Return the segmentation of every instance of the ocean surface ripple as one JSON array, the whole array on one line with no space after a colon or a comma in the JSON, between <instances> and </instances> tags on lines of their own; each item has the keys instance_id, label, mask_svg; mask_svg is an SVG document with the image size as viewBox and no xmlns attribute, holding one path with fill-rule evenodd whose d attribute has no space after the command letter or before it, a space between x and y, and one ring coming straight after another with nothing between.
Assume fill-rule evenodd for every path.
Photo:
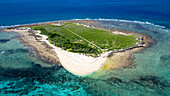
<instances>
[{"instance_id":1,"label":"ocean surface ripple","mask_svg":"<svg viewBox=\"0 0 170 96\"><path fill-rule=\"evenodd\" d=\"M49 65L39 60L41 59L31 56L26 46L21 43L19 39L20 38L15 35L19 35L11 32L0 32L0 40L3 40L0 43L0 89L0 95L2 96L6 94L14 96L21 95L26 95L30 96L35 95L60 95L58 96L68 95L75 96L73 95L84 96L112 96L116 95L127 96L135 96L139 95L152 96L168 96L170 87L170 77L169 73L170 63L170 52L169 54L170 46L170 30L162 26L156 25L152 23L136 21L132 21L112 19L97 19L97 21L101 21L100 23L96 23L103 27L128 30L146 34L152 38L155 42L149 47L145 49L138 53L134 53L134 63L128 68L123 68L119 70L113 70L105 71L99 74L95 74L85 77L79 77L72 74L67 71L62 67L57 66L45 67L41 65Z\"/></svg>"}]
</instances>

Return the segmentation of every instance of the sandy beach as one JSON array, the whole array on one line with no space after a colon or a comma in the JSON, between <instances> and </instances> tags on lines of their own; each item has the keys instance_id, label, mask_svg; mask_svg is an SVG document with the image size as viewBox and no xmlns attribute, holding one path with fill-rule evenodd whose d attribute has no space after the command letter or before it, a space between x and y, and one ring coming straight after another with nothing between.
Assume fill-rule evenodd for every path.
<instances>
[{"instance_id":1,"label":"sandy beach","mask_svg":"<svg viewBox=\"0 0 170 96\"><path fill-rule=\"evenodd\" d=\"M36 35L43 37L41 38L43 39L39 41L43 41L46 42L49 46L53 48L53 49L56 53L60 61L60 62L64 68L65 68L72 73L76 74L77 75L86 75L94 72L100 69L102 66L103 65L106 63L106 57L102 57L104 58L100 57L96 58L90 57L83 55L81 55L77 53L68 52L49 43L49 41L47 39L48 37L44 35L38 34L41 32L39 31Z\"/></svg>"},{"instance_id":2,"label":"sandy beach","mask_svg":"<svg viewBox=\"0 0 170 96\"><path fill-rule=\"evenodd\" d=\"M60 64L66 69L70 72L76 75L82 76L90 74L100 69L102 70L106 70L117 69L130 66L130 65L132 62L133 61L131 57L133 53L140 51L142 48L147 47L149 42L152 42L151 38L145 35L139 33L135 33L137 34L144 37L144 42L146 43L142 46L144 47L135 48L118 52L113 53L112 56L109 57L105 56L107 54L102 54L102 56L96 58L88 56L86 56L82 54L74 53L63 50L49 43L48 38L47 36L43 35L40 34L40 31L35 31L32 33L28 31L30 30L19 30L15 28L8 28L1 31L13 31L19 33L21 36L22 41L28 45L33 47L43 59L43 60L46 59L49 63L49 61L54 64L55 63ZM132 32L121 30L116 30L112 29L112 31L118 34L134 34L134 32ZM84 21L83 22L84 22L91 25L90 21ZM51 22L49 23L44 23L47 24L52 24L55 22ZM69 22L76 22L74 21L67 21ZM83 21L76 21L78 22L82 22ZM29 26L34 26L32 25L26 25ZM94 23L94 21L91 21L92 22ZM62 21L65 22L67 22L66 21ZM42 24L37 24L40 25ZM26 26L25 24L24 27Z\"/></svg>"}]
</instances>

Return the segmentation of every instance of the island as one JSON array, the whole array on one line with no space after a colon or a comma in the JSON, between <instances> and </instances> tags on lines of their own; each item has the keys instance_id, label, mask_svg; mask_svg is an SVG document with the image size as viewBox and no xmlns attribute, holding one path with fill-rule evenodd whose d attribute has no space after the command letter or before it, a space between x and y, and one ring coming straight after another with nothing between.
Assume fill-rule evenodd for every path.
<instances>
[{"instance_id":1,"label":"island","mask_svg":"<svg viewBox=\"0 0 170 96\"><path fill-rule=\"evenodd\" d=\"M120 29L107 29L100 26L96 26L95 23L99 23L99 21L87 20L69 20L67 21L61 21L42 23L23 25L9 27L1 30L4 31L11 31L19 33L23 42L32 47L36 50L43 60L46 60L52 64L56 62L60 65L60 64L66 69L70 72L76 75L82 76L90 74L97 71L102 70L116 69L126 67L130 65L133 60L129 60L134 52L136 52L147 46L152 41L150 37L143 34L128 31Z\"/></svg>"}]
</instances>

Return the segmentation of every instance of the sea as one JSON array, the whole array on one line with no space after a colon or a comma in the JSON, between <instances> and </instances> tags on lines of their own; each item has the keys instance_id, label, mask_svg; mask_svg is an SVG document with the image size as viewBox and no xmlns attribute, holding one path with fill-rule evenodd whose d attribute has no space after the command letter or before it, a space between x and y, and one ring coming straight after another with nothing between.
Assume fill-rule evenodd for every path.
<instances>
[{"instance_id":1,"label":"sea","mask_svg":"<svg viewBox=\"0 0 170 96\"><path fill-rule=\"evenodd\" d=\"M132 55L133 63L128 67L115 70L107 70L84 76L78 76L69 72L61 66L52 66L42 60L39 56L35 56L34 50L21 41L18 34L13 32L0 32L0 96L170 96L170 0L0 0L0 28L11 26L44 22L67 20L79 20L83 19L88 20L95 20L100 21L99 25L108 28L122 29L149 35L154 41L146 48L139 52Z\"/></svg>"}]
</instances>

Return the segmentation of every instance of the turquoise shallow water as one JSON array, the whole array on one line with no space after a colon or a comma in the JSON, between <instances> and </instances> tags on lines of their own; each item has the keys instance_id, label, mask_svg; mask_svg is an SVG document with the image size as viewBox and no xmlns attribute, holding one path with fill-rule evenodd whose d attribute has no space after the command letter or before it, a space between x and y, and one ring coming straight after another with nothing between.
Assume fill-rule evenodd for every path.
<instances>
[{"instance_id":1,"label":"turquoise shallow water","mask_svg":"<svg viewBox=\"0 0 170 96\"><path fill-rule=\"evenodd\" d=\"M44 96L106 96L168 96L170 93L170 77L169 73L170 63L170 30L161 26L157 26L153 24L150 24L143 22L122 21L118 20L101 20L100 26L111 28L120 28L145 34L149 35L154 41L151 46L145 49L138 53L134 53L134 63L128 68L124 68L117 70L113 70L102 72L102 75L95 76L95 74L85 77L79 77L72 74L67 71L62 67L56 66L49 66L38 58L31 55L29 48L21 43L17 34L10 32L0 32L0 53L0 96L7 95L11 96L24 95L33 96L31 95L39 96L40 94Z\"/></svg>"},{"instance_id":2,"label":"turquoise shallow water","mask_svg":"<svg viewBox=\"0 0 170 96\"><path fill-rule=\"evenodd\" d=\"M59 20L82 19L87 18L99 20L98 18L109 18L107 19L99 19L103 21L99 25L109 28L120 28L145 34L149 35L154 41L151 46L138 53L133 54L134 62L129 68L125 68L118 70L112 70L100 73L103 75L97 76L95 74L85 77L79 77L72 74L67 71L62 67L56 66L50 66L49 64L45 63L39 58L33 54L34 52L31 48L25 45L20 42L18 35L14 33L10 32L0 32L0 96L16 96L20 95L31 96L75 96L170 96L170 27L170 0L0 0L0 28L7 26L11 26L20 24L24 24L42 22Z\"/></svg>"}]
</instances>

